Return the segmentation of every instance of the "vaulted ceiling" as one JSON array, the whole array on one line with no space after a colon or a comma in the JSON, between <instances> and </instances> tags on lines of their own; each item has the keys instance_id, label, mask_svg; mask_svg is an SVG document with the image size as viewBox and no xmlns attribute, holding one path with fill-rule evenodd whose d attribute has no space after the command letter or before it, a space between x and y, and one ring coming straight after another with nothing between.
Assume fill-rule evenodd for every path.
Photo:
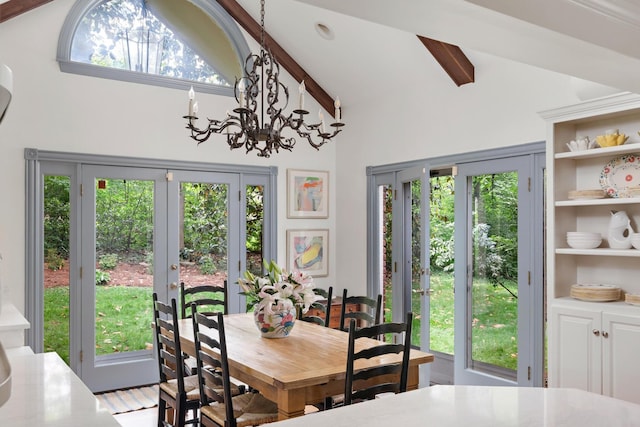
<instances>
[{"instance_id":1,"label":"vaulted ceiling","mask_svg":"<svg viewBox=\"0 0 640 427\"><path fill-rule=\"evenodd\" d=\"M303 3L358 19L444 41L460 46L465 50L481 52L634 92L640 93L640 6L637 0L399 0L391 2L386 0L295 0Z\"/></svg>"},{"instance_id":2,"label":"vaulted ceiling","mask_svg":"<svg viewBox=\"0 0 640 427\"><path fill-rule=\"evenodd\" d=\"M330 100L338 96L348 104L349 93L396 84L403 74L395 68L423 66L435 60L457 86L475 80L474 66L480 66L475 53L488 54L629 91L640 93L640 7L635 0L512 0L403 0L280 0L267 1L265 19L267 31L283 52L278 58L297 81L304 78L308 89L327 111L331 112ZM0 0L0 23L47 3L53 0ZM223 4L237 5L246 11L245 29L249 34L259 16L259 0L222 0ZM394 64L394 51L401 51L416 59L412 64ZM425 73L425 78L433 78L434 74Z\"/></svg>"},{"instance_id":3,"label":"vaulted ceiling","mask_svg":"<svg viewBox=\"0 0 640 427\"><path fill-rule=\"evenodd\" d=\"M458 86L469 83L474 82L474 66L461 49L457 46L418 35L419 39L451 78ZM299 82L304 80L306 88L310 95L314 97L325 110L331 114L333 113L333 98L318 83L267 31L265 38L265 44L278 60L281 65ZM257 41L260 41L260 28L258 23L243 7L237 0L218 0L219 4L234 18L243 29ZM0 1L0 23L45 4L53 0L4 0L4 3ZM326 31L331 31L331 27L325 27Z\"/></svg>"}]
</instances>

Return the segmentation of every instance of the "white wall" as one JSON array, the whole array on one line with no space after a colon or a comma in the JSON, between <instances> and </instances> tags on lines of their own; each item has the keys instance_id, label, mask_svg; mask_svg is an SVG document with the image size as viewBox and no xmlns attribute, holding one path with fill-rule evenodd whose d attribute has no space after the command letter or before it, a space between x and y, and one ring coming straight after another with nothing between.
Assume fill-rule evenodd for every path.
<instances>
[{"instance_id":1,"label":"white wall","mask_svg":"<svg viewBox=\"0 0 640 427\"><path fill-rule=\"evenodd\" d=\"M378 54L390 57L379 88L362 88L359 98L344 100L346 128L338 140L317 152L300 140L293 153L282 153L267 160L244 154L242 150L230 151L221 137L197 147L188 137L181 116L186 113L187 95L182 91L61 73L55 58L58 38L63 21L75 0L58 0L0 24L0 59L14 70L14 98L0 130L0 191L3 207L0 211L0 252L4 257L1 281L5 289L4 300L12 302L22 311L24 304L24 147L48 150L240 164L276 165L279 169L278 189L279 201L278 261L285 262L285 229L326 228L330 230L329 277L317 279L319 285L333 284L338 290L345 287L356 293L364 292L366 264L366 166L544 140L545 125L535 112L576 102L568 77L478 53L466 52L476 67L476 83L457 88L425 49L404 51L398 47L415 36L380 26L387 44L378 46ZM286 168L326 170L330 172L331 197L329 220L286 219ZM211 117L220 116L233 105L232 99L199 94L200 113ZM353 72L345 76L358 85L358 73L368 71L355 57ZM308 97L309 111L317 111L317 105ZM296 84L290 79L289 86L295 88Z\"/></svg>"}]
</instances>

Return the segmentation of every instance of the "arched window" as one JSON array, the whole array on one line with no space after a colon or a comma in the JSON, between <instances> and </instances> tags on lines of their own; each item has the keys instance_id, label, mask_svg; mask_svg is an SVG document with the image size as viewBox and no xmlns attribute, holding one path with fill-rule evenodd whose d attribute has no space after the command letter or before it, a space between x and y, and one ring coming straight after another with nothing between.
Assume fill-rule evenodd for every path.
<instances>
[{"instance_id":1,"label":"arched window","mask_svg":"<svg viewBox=\"0 0 640 427\"><path fill-rule=\"evenodd\" d=\"M249 54L249 48L235 21L213 0L78 0L72 8L63 26L59 41L57 58L62 71L93 76L183 89L193 85L198 91L232 96L235 79L241 77L244 60Z\"/></svg>"}]
</instances>

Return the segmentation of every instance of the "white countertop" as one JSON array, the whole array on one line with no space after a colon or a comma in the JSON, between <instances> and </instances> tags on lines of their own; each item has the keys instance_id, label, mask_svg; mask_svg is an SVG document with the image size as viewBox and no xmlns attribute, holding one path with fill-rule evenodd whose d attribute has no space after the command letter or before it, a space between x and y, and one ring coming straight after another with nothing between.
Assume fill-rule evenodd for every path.
<instances>
[{"instance_id":1,"label":"white countertop","mask_svg":"<svg viewBox=\"0 0 640 427\"><path fill-rule=\"evenodd\" d=\"M301 417L269 424L270 427L292 427L296 426L313 427L351 427L359 425L370 427L411 426L462 427L552 427L636 427L640 425L640 405L574 389L513 387L453 386L434 386L312 414Z\"/></svg>"},{"instance_id":2,"label":"white countertop","mask_svg":"<svg viewBox=\"0 0 640 427\"><path fill-rule=\"evenodd\" d=\"M27 321L17 309L16 307L11 304L4 304L0 312L0 331L21 330L28 329L30 326L29 322Z\"/></svg>"},{"instance_id":3,"label":"white countertop","mask_svg":"<svg viewBox=\"0 0 640 427\"><path fill-rule=\"evenodd\" d=\"M96 427L119 427L120 425L107 409L101 406L93 394L56 353L34 354L22 347L6 350L12 371L12 388L11 397L0 409L0 422L1 426L26 427L58 426L63 427L85 426Z\"/></svg>"}]
</instances>

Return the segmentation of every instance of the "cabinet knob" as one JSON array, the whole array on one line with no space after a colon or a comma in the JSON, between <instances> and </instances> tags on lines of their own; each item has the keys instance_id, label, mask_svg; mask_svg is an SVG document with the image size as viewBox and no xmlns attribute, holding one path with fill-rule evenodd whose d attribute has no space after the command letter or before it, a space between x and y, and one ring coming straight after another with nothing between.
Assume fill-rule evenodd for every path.
<instances>
[{"instance_id":1,"label":"cabinet knob","mask_svg":"<svg viewBox=\"0 0 640 427\"><path fill-rule=\"evenodd\" d=\"M600 335L600 331L596 329L595 329L592 331L595 336L599 336Z\"/></svg>"},{"instance_id":2,"label":"cabinet knob","mask_svg":"<svg viewBox=\"0 0 640 427\"><path fill-rule=\"evenodd\" d=\"M603 330L602 335L604 338L608 338L609 335L608 332L604 331Z\"/></svg>"}]
</instances>

